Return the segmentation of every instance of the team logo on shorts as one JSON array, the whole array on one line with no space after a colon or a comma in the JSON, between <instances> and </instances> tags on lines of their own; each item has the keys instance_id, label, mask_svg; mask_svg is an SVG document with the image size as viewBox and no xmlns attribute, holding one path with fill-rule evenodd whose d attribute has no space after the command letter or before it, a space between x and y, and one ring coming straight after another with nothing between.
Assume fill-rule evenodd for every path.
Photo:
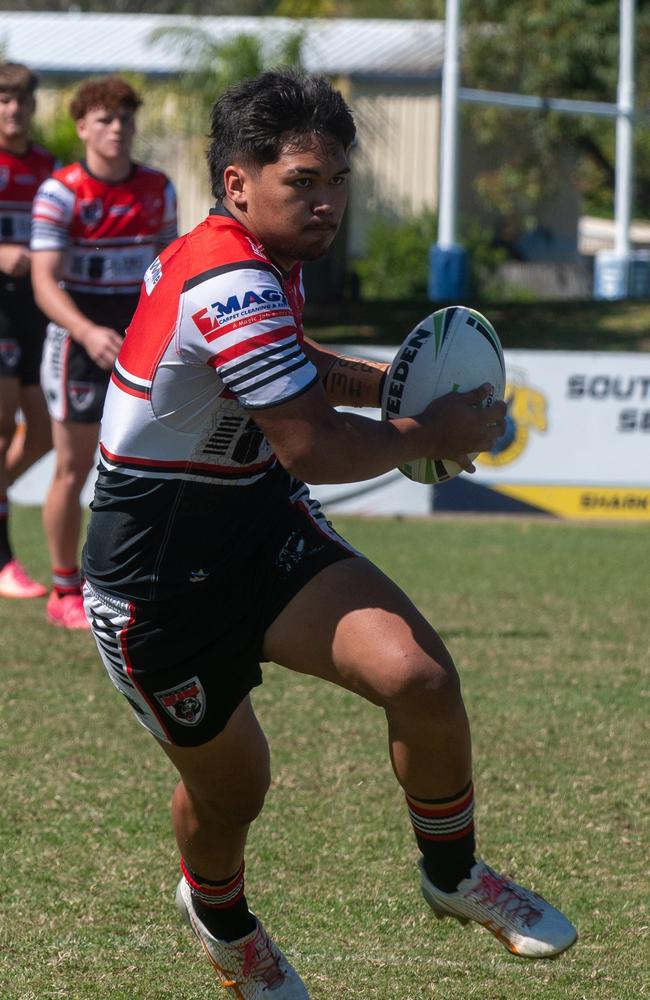
<instances>
[{"instance_id":1,"label":"team logo on shorts","mask_svg":"<svg viewBox=\"0 0 650 1000\"><path fill-rule=\"evenodd\" d=\"M101 219L103 210L102 200L99 197L94 199L84 200L80 201L80 218L84 225L88 226L96 223Z\"/></svg>"},{"instance_id":2,"label":"team logo on shorts","mask_svg":"<svg viewBox=\"0 0 650 1000\"><path fill-rule=\"evenodd\" d=\"M15 340L0 340L0 362L5 369L11 371L17 367L21 353L20 347Z\"/></svg>"},{"instance_id":3,"label":"team logo on shorts","mask_svg":"<svg viewBox=\"0 0 650 1000\"><path fill-rule=\"evenodd\" d=\"M96 388L93 383L72 381L69 384L69 396L72 407L78 412L82 412L88 410L94 401L96 394Z\"/></svg>"},{"instance_id":4,"label":"team logo on shorts","mask_svg":"<svg viewBox=\"0 0 650 1000\"><path fill-rule=\"evenodd\" d=\"M174 720L182 725L190 726L199 724L205 713L206 701L205 692L199 680L196 676L170 689L155 693L155 697L165 710Z\"/></svg>"}]
</instances>

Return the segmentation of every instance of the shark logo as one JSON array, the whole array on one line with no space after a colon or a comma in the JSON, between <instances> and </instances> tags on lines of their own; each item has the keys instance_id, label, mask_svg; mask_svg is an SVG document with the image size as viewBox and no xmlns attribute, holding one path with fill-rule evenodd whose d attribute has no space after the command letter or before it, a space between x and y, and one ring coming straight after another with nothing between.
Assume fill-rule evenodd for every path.
<instances>
[{"instance_id":1,"label":"shark logo","mask_svg":"<svg viewBox=\"0 0 650 1000\"><path fill-rule=\"evenodd\" d=\"M505 433L499 438L490 452L481 453L476 460L476 464L489 467L504 466L516 460L526 449L532 429L543 434L548 430L548 402L545 394L527 384L527 373L521 369L508 371L508 381L506 385L505 396L507 408Z\"/></svg>"}]
</instances>

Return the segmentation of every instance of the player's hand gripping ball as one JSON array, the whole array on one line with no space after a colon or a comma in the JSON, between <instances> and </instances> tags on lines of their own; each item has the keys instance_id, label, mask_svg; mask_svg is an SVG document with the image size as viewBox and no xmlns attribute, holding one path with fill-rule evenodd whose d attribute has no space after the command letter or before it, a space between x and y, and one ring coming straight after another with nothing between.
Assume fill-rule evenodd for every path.
<instances>
[{"instance_id":1,"label":"player's hand gripping ball","mask_svg":"<svg viewBox=\"0 0 650 1000\"><path fill-rule=\"evenodd\" d=\"M427 317L409 333L398 350L385 380L382 401L382 418L388 419L419 414L435 399L452 391L467 392L484 383L490 383L494 388L494 394L483 402L484 407L504 398L506 376L502 348L495 330L487 319L475 310L462 306L451 306L436 311ZM402 465L399 470L412 481L429 484L445 482L462 472L461 466L453 460L422 458Z\"/></svg>"}]
</instances>

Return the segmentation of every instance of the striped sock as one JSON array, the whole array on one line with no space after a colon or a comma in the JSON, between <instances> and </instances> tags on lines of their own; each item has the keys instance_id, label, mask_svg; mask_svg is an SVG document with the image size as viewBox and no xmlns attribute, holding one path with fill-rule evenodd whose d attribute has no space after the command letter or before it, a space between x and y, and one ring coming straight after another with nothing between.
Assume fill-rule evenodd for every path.
<instances>
[{"instance_id":1,"label":"striped sock","mask_svg":"<svg viewBox=\"0 0 650 1000\"><path fill-rule=\"evenodd\" d=\"M0 570L12 560L13 556L8 535L9 503L6 494L0 494Z\"/></svg>"},{"instance_id":2,"label":"striped sock","mask_svg":"<svg viewBox=\"0 0 650 1000\"><path fill-rule=\"evenodd\" d=\"M410 817L418 845L424 857L424 865L428 876L437 887L446 892L455 891L460 881L467 877L475 861L474 812L474 789L471 781L464 789L455 795L444 799L430 800L415 799L407 794L406 799Z\"/></svg>"},{"instance_id":3,"label":"striped sock","mask_svg":"<svg viewBox=\"0 0 650 1000\"><path fill-rule=\"evenodd\" d=\"M192 871L181 857L180 866L186 880L190 886L194 908L200 919L214 937L224 941L233 941L243 937L256 927L256 918L249 912L244 891L244 861L233 876L221 881L211 881Z\"/></svg>"},{"instance_id":4,"label":"striped sock","mask_svg":"<svg viewBox=\"0 0 650 1000\"><path fill-rule=\"evenodd\" d=\"M79 568L76 566L66 568L61 568L53 567L52 572L53 588L61 598L73 594L81 594L82 580Z\"/></svg>"}]
</instances>

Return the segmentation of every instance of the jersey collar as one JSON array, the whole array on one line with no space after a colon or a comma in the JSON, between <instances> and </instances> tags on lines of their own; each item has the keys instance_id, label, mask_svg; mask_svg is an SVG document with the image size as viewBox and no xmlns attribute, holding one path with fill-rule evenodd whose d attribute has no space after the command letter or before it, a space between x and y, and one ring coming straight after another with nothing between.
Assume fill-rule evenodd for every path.
<instances>
[{"instance_id":1,"label":"jersey collar","mask_svg":"<svg viewBox=\"0 0 650 1000\"><path fill-rule=\"evenodd\" d=\"M273 266L283 278L287 278L295 271L300 269L301 265L299 261L290 271L285 271L274 261L269 257L267 251L257 237L240 222L221 202L216 202L214 207L210 209L209 215L225 218L233 221L250 239L255 241L264 251L268 259Z\"/></svg>"}]
</instances>

